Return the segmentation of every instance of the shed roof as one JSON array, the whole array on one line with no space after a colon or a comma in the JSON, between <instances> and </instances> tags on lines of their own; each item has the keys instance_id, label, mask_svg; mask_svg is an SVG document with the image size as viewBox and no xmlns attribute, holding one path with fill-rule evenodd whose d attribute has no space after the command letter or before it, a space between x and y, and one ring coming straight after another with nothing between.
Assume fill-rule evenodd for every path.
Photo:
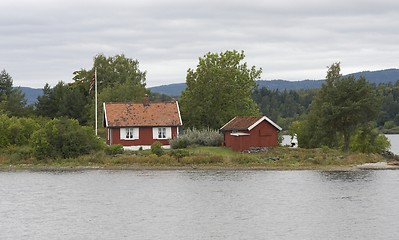
<instances>
[{"instance_id":1,"label":"shed roof","mask_svg":"<svg viewBox=\"0 0 399 240\"><path fill-rule=\"evenodd\" d=\"M106 127L132 127L155 126L178 126L182 125L182 122L178 102L167 102L151 103L146 105L142 103L104 103L104 119Z\"/></svg>"},{"instance_id":2,"label":"shed roof","mask_svg":"<svg viewBox=\"0 0 399 240\"><path fill-rule=\"evenodd\" d=\"M263 121L266 121L280 131L282 130L282 128L265 116L237 116L224 125L220 130L222 131L239 130L247 130L249 131L255 127Z\"/></svg>"}]
</instances>

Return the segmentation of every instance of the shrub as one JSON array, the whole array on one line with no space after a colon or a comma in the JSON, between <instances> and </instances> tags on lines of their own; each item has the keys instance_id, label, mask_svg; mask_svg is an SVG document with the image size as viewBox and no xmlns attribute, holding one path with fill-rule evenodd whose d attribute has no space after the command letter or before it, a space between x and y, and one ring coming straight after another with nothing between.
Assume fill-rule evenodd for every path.
<instances>
[{"instance_id":1,"label":"shrub","mask_svg":"<svg viewBox=\"0 0 399 240\"><path fill-rule=\"evenodd\" d=\"M171 147L176 149L180 148L184 148L188 146L196 145L207 146L221 146L221 145L223 141L223 135L218 132L217 130L205 129L201 130L193 129L187 129L184 133L177 138L172 140L170 140L170 143Z\"/></svg>"},{"instance_id":2,"label":"shrub","mask_svg":"<svg viewBox=\"0 0 399 240\"><path fill-rule=\"evenodd\" d=\"M189 156L189 151L181 149L176 149L178 150L171 150L169 154L169 155L174 157L179 161L180 159L184 157Z\"/></svg>"},{"instance_id":3,"label":"shrub","mask_svg":"<svg viewBox=\"0 0 399 240\"><path fill-rule=\"evenodd\" d=\"M50 121L42 128L34 133L31 138L31 146L33 149L34 156L39 159L60 159L75 158L79 156L91 153L91 152L101 150L104 145L100 139L96 137L92 128L80 126L77 120L73 120L65 118L55 119Z\"/></svg>"},{"instance_id":4,"label":"shrub","mask_svg":"<svg viewBox=\"0 0 399 240\"><path fill-rule=\"evenodd\" d=\"M170 139L169 142L171 146L172 149L178 149L187 148L188 144L188 142L187 138L183 137L179 137L175 139Z\"/></svg>"},{"instance_id":5,"label":"shrub","mask_svg":"<svg viewBox=\"0 0 399 240\"><path fill-rule=\"evenodd\" d=\"M239 164L247 164L254 163L258 162L258 159L254 158L254 157L242 154L238 156L232 158L232 162Z\"/></svg>"},{"instance_id":6,"label":"shrub","mask_svg":"<svg viewBox=\"0 0 399 240\"><path fill-rule=\"evenodd\" d=\"M182 158L180 162L183 164L212 164L223 163L223 157L221 156L200 155L199 155L195 155L193 156L189 156Z\"/></svg>"},{"instance_id":7,"label":"shrub","mask_svg":"<svg viewBox=\"0 0 399 240\"><path fill-rule=\"evenodd\" d=\"M29 144L29 140L34 131L36 131L40 126L36 120L31 118L25 118L9 117L5 115L0 115L0 148L7 147L11 145L15 145L20 146Z\"/></svg>"},{"instance_id":8,"label":"shrub","mask_svg":"<svg viewBox=\"0 0 399 240\"><path fill-rule=\"evenodd\" d=\"M113 144L115 145L106 146L105 151L106 154L111 155L121 154L124 153L123 145L117 144Z\"/></svg>"},{"instance_id":9,"label":"shrub","mask_svg":"<svg viewBox=\"0 0 399 240\"><path fill-rule=\"evenodd\" d=\"M394 121L388 121L384 123L384 128L387 129L391 129L395 127L396 125Z\"/></svg>"},{"instance_id":10,"label":"shrub","mask_svg":"<svg viewBox=\"0 0 399 240\"><path fill-rule=\"evenodd\" d=\"M6 152L8 155L9 162L13 164L24 162L24 163L28 162L25 160L30 160L32 157L32 149L28 146L19 146L11 145L13 146L9 146L6 150Z\"/></svg>"},{"instance_id":11,"label":"shrub","mask_svg":"<svg viewBox=\"0 0 399 240\"><path fill-rule=\"evenodd\" d=\"M0 117L0 148L3 148L8 146L9 144L10 146L9 134L8 130L10 123L11 122L9 117L7 115L3 114L1 114Z\"/></svg>"},{"instance_id":12,"label":"shrub","mask_svg":"<svg viewBox=\"0 0 399 240\"><path fill-rule=\"evenodd\" d=\"M162 156L164 153L164 149L162 148L162 144L158 141L154 142L151 146L151 152L154 154L158 156Z\"/></svg>"},{"instance_id":13,"label":"shrub","mask_svg":"<svg viewBox=\"0 0 399 240\"><path fill-rule=\"evenodd\" d=\"M381 153L386 150L388 150L390 146L390 142L389 141L385 136L385 135L380 134L377 129L372 129L369 125L358 130L354 136L351 142L350 146L351 150L352 150L364 153Z\"/></svg>"}]
</instances>

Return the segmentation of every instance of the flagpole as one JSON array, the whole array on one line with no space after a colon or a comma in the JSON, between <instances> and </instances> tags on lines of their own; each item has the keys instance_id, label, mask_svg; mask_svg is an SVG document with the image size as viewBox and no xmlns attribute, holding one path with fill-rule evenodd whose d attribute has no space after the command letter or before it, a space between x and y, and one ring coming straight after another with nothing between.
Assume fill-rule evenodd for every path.
<instances>
[{"instance_id":1,"label":"flagpole","mask_svg":"<svg viewBox=\"0 0 399 240\"><path fill-rule=\"evenodd\" d=\"M98 94L97 85L97 68L95 68L95 133L97 137L98 133L98 114L97 107L98 109L97 102L98 104L97 92Z\"/></svg>"}]
</instances>

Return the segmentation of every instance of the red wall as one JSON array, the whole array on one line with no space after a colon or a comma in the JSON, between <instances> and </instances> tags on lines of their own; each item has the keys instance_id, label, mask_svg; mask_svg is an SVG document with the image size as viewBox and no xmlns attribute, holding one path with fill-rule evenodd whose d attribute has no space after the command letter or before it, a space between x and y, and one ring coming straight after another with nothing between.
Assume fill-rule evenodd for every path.
<instances>
[{"instance_id":1,"label":"red wall","mask_svg":"<svg viewBox=\"0 0 399 240\"><path fill-rule=\"evenodd\" d=\"M249 132L247 131L239 131L242 132L249 133L249 136L232 136L231 133L233 131L224 131L224 142L227 147L231 147L233 150L240 151L248 150L251 147L271 147L278 146L278 130L273 126L265 121L263 121L259 124Z\"/></svg>"},{"instance_id":2,"label":"red wall","mask_svg":"<svg viewBox=\"0 0 399 240\"><path fill-rule=\"evenodd\" d=\"M112 131L111 135L112 139L108 140L109 138L107 129L107 144L120 144L124 146L148 146L152 144L156 141L160 142L164 145L169 145L169 143L168 139L153 139L153 134L152 127L140 127L139 130L139 138L141 139L131 140L124 140L120 139L120 129L118 128L110 128L110 131ZM176 138L177 134L177 127L171 127L172 134L172 138Z\"/></svg>"}]
</instances>

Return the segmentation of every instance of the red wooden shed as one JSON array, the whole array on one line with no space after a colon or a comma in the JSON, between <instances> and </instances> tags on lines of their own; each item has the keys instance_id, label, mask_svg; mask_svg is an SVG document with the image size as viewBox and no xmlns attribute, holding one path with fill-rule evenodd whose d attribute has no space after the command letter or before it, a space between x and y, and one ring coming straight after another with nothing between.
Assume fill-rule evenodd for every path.
<instances>
[{"instance_id":1,"label":"red wooden shed","mask_svg":"<svg viewBox=\"0 0 399 240\"><path fill-rule=\"evenodd\" d=\"M252 147L271 147L278 146L278 132L282 130L282 128L265 116L237 116L230 121L221 128L220 129L224 136L224 146L230 147L234 150L238 151L242 151L250 149Z\"/></svg>"},{"instance_id":2,"label":"red wooden shed","mask_svg":"<svg viewBox=\"0 0 399 240\"><path fill-rule=\"evenodd\" d=\"M179 133L179 129L182 125L181 117L178 102L166 102L150 103L147 97L143 103L104 103L104 127L106 128L107 144L121 144L127 149L136 150L140 148L147 149L156 141L161 142L166 148L169 147L169 140L177 137Z\"/></svg>"}]
</instances>

